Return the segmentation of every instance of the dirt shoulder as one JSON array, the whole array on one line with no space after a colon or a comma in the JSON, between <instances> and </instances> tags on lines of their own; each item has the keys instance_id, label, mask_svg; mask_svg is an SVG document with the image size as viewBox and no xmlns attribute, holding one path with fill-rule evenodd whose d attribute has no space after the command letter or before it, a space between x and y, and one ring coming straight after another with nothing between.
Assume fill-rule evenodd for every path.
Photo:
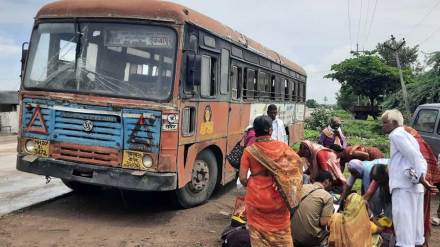
<instances>
[{"instance_id":1,"label":"dirt shoulder","mask_svg":"<svg viewBox=\"0 0 440 247\"><path fill-rule=\"evenodd\" d=\"M56 200L38 205L16 213L5 216L0 219L0 246L116 246L120 247L133 246L220 246L219 239L221 233L231 219L226 215L232 211L236 190L234 184L222 189L207 203L195 208L183 210L177 210L172 206L168 196L161 193L149 193L121 192L117 190L106 191L97 195L82 195L72 194Z\"/></svg>"}]
</instances>

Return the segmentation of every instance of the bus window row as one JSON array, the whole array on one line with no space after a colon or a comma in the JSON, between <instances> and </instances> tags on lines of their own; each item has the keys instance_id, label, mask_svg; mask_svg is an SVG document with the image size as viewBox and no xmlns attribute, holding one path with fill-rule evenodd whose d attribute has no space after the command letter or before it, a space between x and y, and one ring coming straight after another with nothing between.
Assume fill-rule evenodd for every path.
<instances>
[{"instance_id":1,"label":"bus window row","mask_svg":"<svg viewBox=\"0 0 440 247\"><path fill-rule=\"evenodd\" d=\"M201 55L201 78L200 93L202 97L214 97L219 93L226 96L231 91L233 100L256 101L281 101L304 102L306 93L305 82L298 81L284 76L245 64L240 63L236 64L230 64L229 50L223 49L220 58L214 55Z\"/></svg>"}]
</instances>

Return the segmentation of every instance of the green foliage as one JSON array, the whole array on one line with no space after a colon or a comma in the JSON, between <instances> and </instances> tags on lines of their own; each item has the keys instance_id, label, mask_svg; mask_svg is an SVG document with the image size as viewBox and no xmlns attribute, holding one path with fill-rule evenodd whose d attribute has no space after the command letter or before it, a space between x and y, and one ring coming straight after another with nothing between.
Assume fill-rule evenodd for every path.
<instances>
[{"instance_id":1,"label":"green foliage","mask_svg":"<svg viewBox=\"0 0 440 247\"><path fill-rule=\"evenodd\" d=\"M377 147L382 151L389 157L389 144L388 137L383 133L380 121L371 119L367 120L356 120L352 119L350 113L342 110L337 110L332 112L332 116L336 116L342 119L342 129L347 139L349 145L357 145L359 144L369 146ZM305 135L305 139L317 142L320 134L320 130L314 129L309 129L306 124ZM299 143L297 146L299 149Z\"/></svg>"},{"instance_id":2,"label":"green foliage","mask_svg":"<svg viewBox=\"0 0 440 247\"><path fill-rule=\"evenodd\" d=\"M400 63L402 67L408 69L416 66L417 62L418 54L418 50L419 46L410 47L404 44L398 52ZM379 54L386 62L389 66L397 67L397 65L394 51L393 51L386 46L392 47L396 47L396 41L389 40L382 43L377 43L376 50Z\"/></svg>"},{"instance_id":3,"label":"green foliage","mask_svg":"<svg viewBox=\"0 0 440 247\"><path fill-rule=\"evenodd\" d=\"M427 61L427 64L432 67L431 71L438 76L440 76L440 51L438 51L430 54L430 56Z\"/></svg>"},{"instance_id":4,"label":"green foliage","mask_svg":"<svg viewBox=\"0 0 440 247\"><path fill-rule=\"evenodd\" d=\"M385 64L384 60L377 56L373 55L363 55L347 59L338 64L335 64L331 66L332 73L326 75L325 78L336 80L344 87L344 90L350 90L355 95L365 96L370 100L370 104L374 104L374 102L381 98L381 95L392 93L398 89L399 83L399 74L397 69L386 64Z\"/></svg>"},{"instance_id":5,"label":"green foliage","mask_svg":"<svg viewBox=\"0 0 440 247\"><path fill-rule=\"evenodd\" d=\"M305 105L309 108L315 108L319 107L319 105L316 100L312 99L308 99L305 104L307 104Z\"/></svg>"},{"instance_id":6,"label":"green foliage","mask_svg":"<svg viewBox=\"0 0 440 247\"><path fill-rule=\"evenodd\" d=\"M327 109L323 107L319 107L314 110L311 114L310 118L306 119L305 122L305 128L311 130L316 130L320 131L328 125L329 120L333 115L333 111L329 109Z\"/></svg>"},{"instance_id":7,"label":"green foliage","mask_svg":"<svg viewBox=\"0 0 440 247\"><path fill-rule=\"evenodd\" d=\"M347 120L352 118L351 114L348 112L344 110L342 110L338 109L340 110L335 110L334 112L334 116L338 117L343 120Z\"/></svg>"},{"instance_id":8,"label":"green foliage","mask_svg":"<svg viewBox=\"0 0 440 247\"><path fill-rule=\"evenodd\" d=\"M436 103L440 101L440 75L437 75L434 71L430 71L417 76L414 80L416 82L407 85L408 98L411 112L412 112L416 109L418 105L428 103ZM395 93L388 96L382 105L384 109L398 108L402 111L405 111L404 102L401 90Z\"/></svg>"}]
</instances>

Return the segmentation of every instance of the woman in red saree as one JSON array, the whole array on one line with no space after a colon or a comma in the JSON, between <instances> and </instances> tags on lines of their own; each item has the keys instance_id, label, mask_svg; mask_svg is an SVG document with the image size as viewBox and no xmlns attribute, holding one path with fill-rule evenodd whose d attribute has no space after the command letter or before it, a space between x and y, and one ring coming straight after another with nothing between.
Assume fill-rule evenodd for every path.
<instances>
[{"instance_id":1,"label":"woman in red saree","mask_svg":"<svg viewBox=\"0 0 440 247\"><path fill-rule=\"evenodd\" d=\"M324 170L331 173L334 181L338 184L341 185L346 183L346 179L342 173L337 155L331 150L319 144L306 140L301 142L300 147L298 154L308 160L309 165L310 179L313 183L316 177L320 170Z\"/></svg>"},{"instance_id":2,"label":"woman in red saree","mask_svg":"<svg viewBox=\"0 0 440 247\"><path fill-rule=\"evenodd\" d=\"M426 181L431 184L436 184L440 182L440 169L437 165L437 158L434 154L430 146L425 141L417 131L411 127L405 126L404 129L416 139L419 145L420 150L428 165L427 173L425 177ZM424 218L425 240L425 245L429 247L429 241L431 234L430 209L432 194L427 190L424 195Z\"/></svg>"},{"instance_id":3,"label":"woman in red saree","mask_svg":"<svg viewBox=\"0 0 440 247\"><path fill-rule=\"evenodd\" d=\"M254 128L256 135L256 142L245 150L241 159L239 175L241 183L246 186L246 191L245 202L247 221L250 233L251 243L252 247L269 246L276 247L293 246L290 224L290 209L295 206L300 195L302 180L302 167L300 158L288 145L282 142L271 139L272 120L266 116L259 116L254 121ZM247 180L247 173L250 169L251 175Z\"/></svg>"}]
</instances>

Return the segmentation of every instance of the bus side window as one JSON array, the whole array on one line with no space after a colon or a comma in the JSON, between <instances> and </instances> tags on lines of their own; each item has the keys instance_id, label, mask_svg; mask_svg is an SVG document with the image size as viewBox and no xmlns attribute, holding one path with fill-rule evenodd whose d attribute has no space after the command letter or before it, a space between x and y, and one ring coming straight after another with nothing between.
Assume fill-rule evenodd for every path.
<instances>
[{"instance_id":1,"label":"bus side window","mask_svg":"<svg viewBox=\"0 0 440 247\"><path fill-rule=\"evenodd\" d=\"M251 99L254 98L255 86L256 83L255 72L253 69L246 69L246 79L244 83L245 85L246 83L246 97L247 99Z\"/></svg>"},{"instance_id":2,"label":"bus side window","mask_svg":"<svg viewBox=\"0 0 440 247\"><path fill-rule=\"evenodd\" d=\"M300 95L299 90L300 92L299 82L296 81L295 84L296 94L295 92L296 102L300 102Z\"/></svg>"},{"instance_id":3,"label":"bus side window","mask_svg":"<svg viewBox=\"0 0 440 247\"><path fill-rule=\"evenodd\" d=\"M259 71L258 76L258 83L257 87L258 97L260 100L264 100L266 96L266 91L265 93L266 85L266 73Z\"/></svg>"},{"instance_id":4,"label":"bus side window","mask_svg":"<svg viewBox=\"0 0 440 247\"><path fill-rule=\"evenodd\" d=\"M276 100L282 100L282 90L283 90L281 86L282 86L281 83L281 79L278 77L276 77L275 82L275 86Z\"/></svg>"},{"instance_id":5,"label":"bus side window","mask_svg":"<svg viewBox=\"0 0 440 247\"><path fill-rule=\"evenodd\" d=\"M301 85L303 85L303 102L305 102L306 94L306 83L305 82Z\"/></svg>"},{"instance_id":6,"label":"bus side window","mask_svg":"<svg viewBox=\"0 0 440 247\"><path fill-rule=\"evenodd\" d=\"M291 86L290 81L289 81L286 79L284 79L284 100L286 101L290 101L291 95Z\"/></svg>"},{"instance_id":7,"label":"bus side window","mask_svg":"<svg viewBox=\"0 0 440 247\"><path fill-rule=\"evenodd\" d=\"M210 97L215 96L216 90L216 59L212 57L206 55L202 55L201 68L201 95L204 97Z\"/></svg>"},{"instance_id":8,"label":"bus side window","mask_svg":"<svg viewBox=\"0 0 440 247\"><path fill-rule=\"evenodd\" d=\"M295 82L293 81L289 81L290 85L291 95L290 93L291 99L291 101L294 102L296 101L295 90Z\"/></svg>"},{"instance_id":9,"label":"bus side window","mask_svg":"<svg viewBox=\"0 0 440 247\"><path fill-rule=\"evenodd\" d=\"M239 97L239 78L238 71L239 73L237 66L232 66L231 69L231 83L232 99L238 99Z\"/></svg>"},{"instance_id":10,"label":"bus side window","mask_svg":"<svg viewBox=\"0 0 440 247\"><path fill-rule=\"evenodd\" d=\"M189 136L193 134L195 130L196 116L196 111L195 107L185 107L183 110L182 129L182 135L185 136Z\"/></svg>"},{"instance_id":11,"label":"bus side window","mask_svg":"<svg viewBox=\"0 0 440 247\"><path fill-rule=\"evenodd\" d=\"M229 91L228 81L229 57L229 51L225 49L222 49L221 58L221 71L220 76L221 74L220 89L220 93L223 94L227 94Z\"/></svg>"},{"instance_id":12,"label":"bus side window","mask_svg":"<svg viewBox=\"0 0 440 247\"><path fill-rule=\"evenodd\" d=\"M270 87L270 98L271 100L275 100L275 96L276 92L275 93L276 87L276 80L274 75L271 76Z\"/></svg>"}]
</instances>

